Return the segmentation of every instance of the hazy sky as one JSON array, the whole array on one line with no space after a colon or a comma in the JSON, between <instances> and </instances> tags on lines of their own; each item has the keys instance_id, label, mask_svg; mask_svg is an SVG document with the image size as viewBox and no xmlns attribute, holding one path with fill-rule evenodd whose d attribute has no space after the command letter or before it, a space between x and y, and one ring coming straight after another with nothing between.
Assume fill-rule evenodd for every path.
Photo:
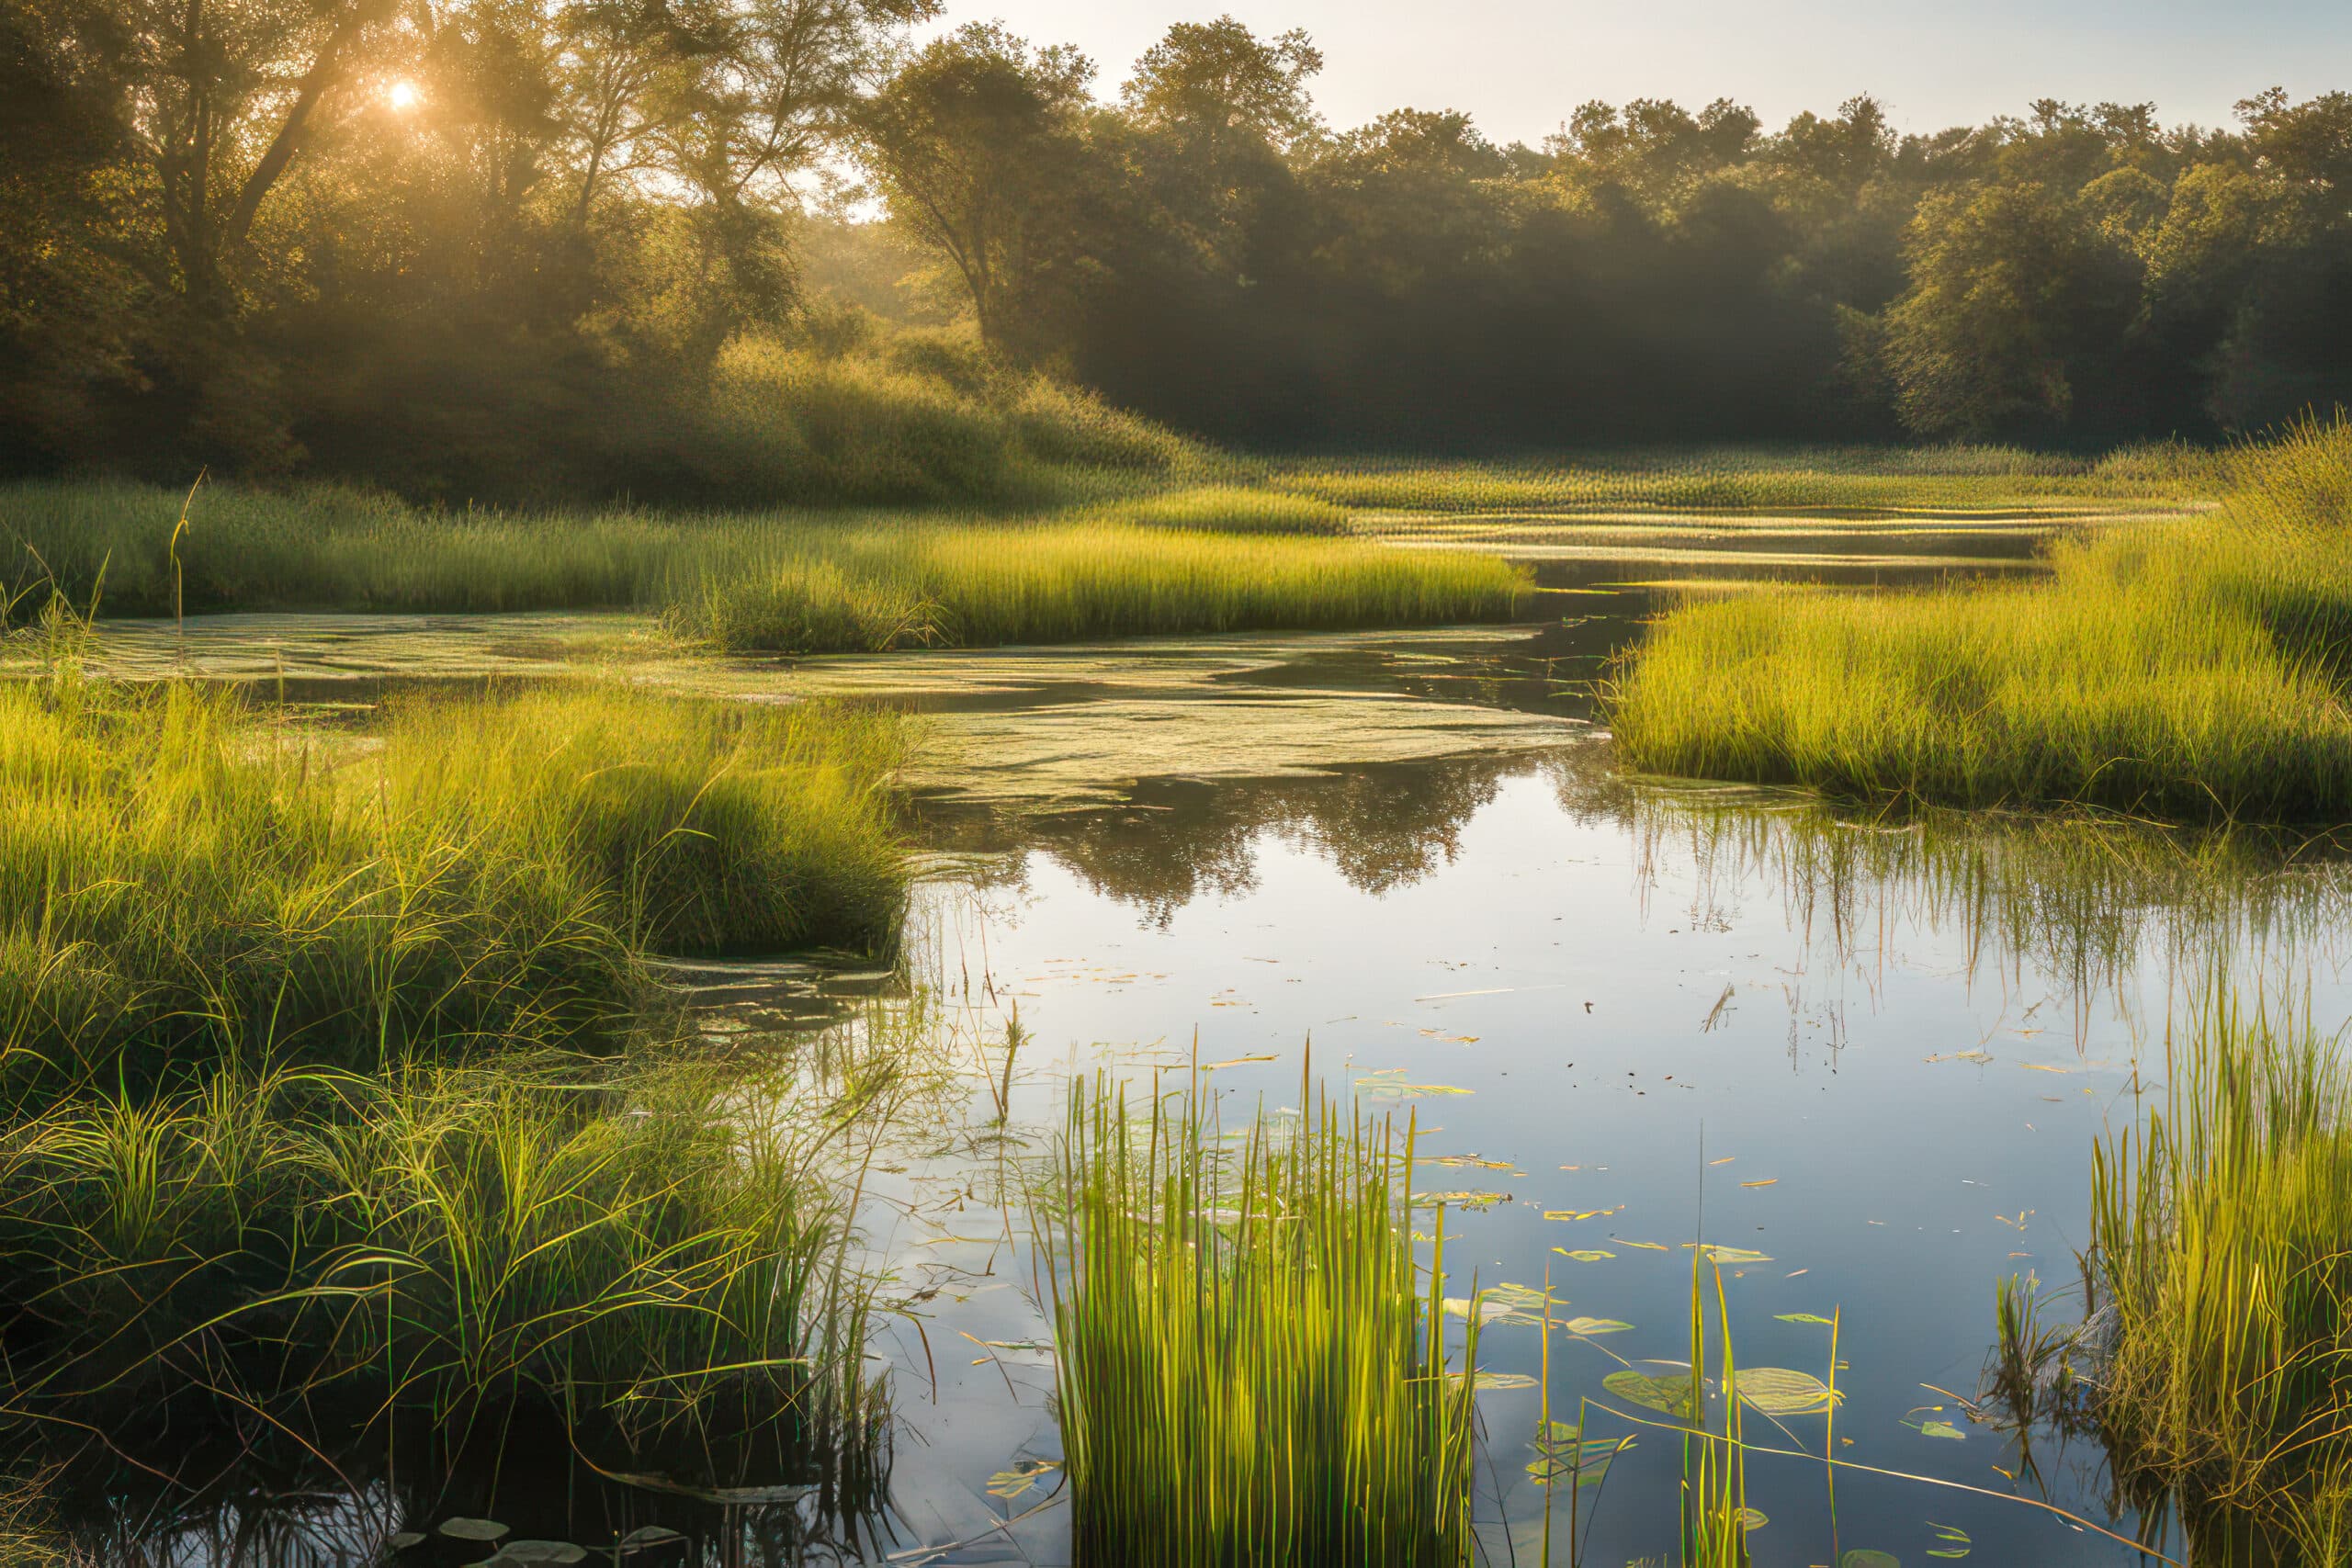
<instances>
[{"instance_id":1,"label":"hazy sky","mask_svg":"<svg viewBox=\"0 0 2352 1568\"><path fill-rule=\"evenodd\" d=\"M1541 140L1581 101L1668 96L1694 107L1721 96L1753 105L1773 128L1802 107L1824 110L1863 90L1887 102L1900 129L1924 131L2022 109L2034 97L2156 103L2165 122L2226 123L2234 101L2276 83L2298 97L2352 85L2352 5L2344 0L949 0L951 21L1001 19L1035 42L1074 42L1097 61L1102 94L1114 95L1134 60L1175 19L1206 20L1229 11L1262 34L1303 26L1327 55L1316 96L1329 119L1344 128L1396 107L1464 108L1495 141Z\"/></svg>"}]
</instances>

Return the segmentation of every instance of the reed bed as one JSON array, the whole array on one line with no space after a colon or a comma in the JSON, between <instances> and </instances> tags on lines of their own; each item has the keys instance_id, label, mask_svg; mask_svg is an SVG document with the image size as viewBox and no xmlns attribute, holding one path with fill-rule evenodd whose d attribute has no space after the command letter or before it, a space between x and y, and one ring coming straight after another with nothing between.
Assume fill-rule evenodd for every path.
<instances>
[{"instance_id":1,"label":"reed bed","mask_svg":"<svg viewBox=\"0 0 2352 1568\"><path fill-rule=\"evenodd\" d=\"M1295 1125L1257 1118L1235 1141L1223 1137L1202 1091L1154 1104L1138 1125L1119 1089L1100 1079L1073 1099L1049 1250L1063 1449L1073 1495L1073 1538L1078 1562L1126 1564L1467 1563L1472 1549L1470 1505L1476 1323L1462 1371L1450 1370L1444 1337L1442 1234L1426 1290L1418 1280L1410 1228L1411 1134L1323 1101Z\"/></svg>"},{"instance_id":2,"label":"reed bed","mask_svg":"<svg viewBox=\"0 0 2352 1568\"><path fill-rule=\"evenodd\" d=\"M470 613L563 609L632 609L662 612L674 627L728 647L814 652L1250 629L1295 629L1503 618L1520 612L1529 596L1524 573L1504 564L1321 536L1344 532L1344 513L1312 499L1230 485L1198 486L1028 514L791 511L673 515L629 512L522 514L424 511L385 495L327 487L277 493L203 486L194 494L110 480L0 488L0 523L15 541L0 576L17 594L53 588L113 615L278 609Z\"/></svg>"},{"instance_id":3,"label":"reed bed","mask_svg":"<svg viewBox=\"0 0 2352 1568\"><path fill-rule=\"evenodd\" d=\"M2163 1104L2095 1154L2087 1271L2096 1307L2083 1334L2093 1357L2091 1412L2118 1471L2142 1496L2177 1496L2194 1529L2209 1534L2234 1520L2305 1547L2304 1562L2337 1562L2352 1469L2352 1372L2343 1355L2352 1314L2352 1087L2338 1040L2324 1037L2291 1013L2248 1006L2218 982L2202 1003L2187 1040L2170 1049Z\"/></svg>"},{"instance_id":4,"label":"reed bed","mask_svg":"<svg viewBox=\"0 0 2352 1568\"><path fill-rule=\"evenodd\" d=\"M2352 724L2338 677L2352 617L2352 568L2341 546L2352 502L2352 424L2308 424L2230 458L2231 499L2210 519L2130 528L2056 550L2052 581L1864 596L1801 590L1762 592L1678 608L1658 624L1612 693L1611 721L1622 755L1635 768L1661 773L1812 785L1841 794L1975 806L2071 802L2170 817L2330 818L2352 797Z\"/></svg>"},{"instance_id":5,"label":"reed bed","mask_svg":"<svg viewBox=\"0 0 2352 1568\"><path fill-rule=\"evenodd\" d=\"M66 1103L0 1128L0 1297L10 1315L9 1420L135 1423L150 1402L222 1401L316 1441L335 1441L333 1412L362 1426L419 1421L461 1448L465 1427L526 1400L647 1438L682 1419L781 1422L807 1445L871 1450L879 1392L860 1365L872 1287L846 1267L841 1107L888 1092L869 1077L818 1097L786 1070L723 1072L677 1055L599 1064L526 1054L469 1067L419 1066L375 1077L314 1070L217 1077L204 1089L139 1101L106 1096Z\"/></svg>"},{"instance_id":6,"label":"reed bed","mask_svg":"<svg viewBox=\"0 0 2352 1568\"><path fill-rule=\"evenodd\" d=\"M1238 536L1113 521L1024 526L891 527L806 534L778 547L772 567L742 566L711 577L671 610L668 623L679 635L730 650L815 651L842 645L870 649L918 645L974 646L1283 628L1323 629L1508 619L1521 614L1532 596L1526 570L1487 556L1395 549L1353 540Z\"/></svg>"},{"instance_id":7,"label":"reed bed","mask_svg":"<svg viewBox=\"0 0 2352 1568\"><path fill-rule=\"evenodd\" d=\"M176 682L141 692L78 679L66 668L56 680L0 684L0 1092L15 1102L83 1085L157 1084L177 1072L292 1059L383 1067L418 1050L446 1055L485 1043L590 1043L623 1032L650 994L639 953L825 943L881 948L894 938L906 875L884 783L899 752L892 721L830 709L722 709L610 689L400 705L373 737L294 735L255 725L232 693Z\"/></svg>"},{"instance_id":8,"label":"reed bed","mask_svg":"<svg viewBox=\"0 0 2352 1568\"><path fill-rule=\"evenodd\" d=\"M1288 461L1272 466L1271 486L1351 508L1444 512L1715 511L1864 512L2039 510L2203 501L2217 488L2219 464L2207 453L2163 444L2086 458L1995 446L1645 449L1479 462L1443 463L1400 457Z\"/></svg>"}]
</instances>

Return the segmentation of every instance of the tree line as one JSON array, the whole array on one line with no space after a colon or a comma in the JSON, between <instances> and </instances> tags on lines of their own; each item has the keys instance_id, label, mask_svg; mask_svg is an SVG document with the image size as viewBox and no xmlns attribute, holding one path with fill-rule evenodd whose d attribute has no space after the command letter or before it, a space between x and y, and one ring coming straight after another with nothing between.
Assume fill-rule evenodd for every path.
<instances>
[{"instance_id":1,"label":"tree line","mask_svg":"<svg viewBox=\"0 0 2352 1568\"><path fill-rule=\"evenodd\" d=\"M2169 434L2208 440L2352 399L2352 95L2251 96L2228 128L2166 126L2151 105L2035 103L2019 118L1905 136L1868 96L1772 130L1736 102L1585 104L1538 146L1494 143L1460 110L1400 109L1351 130L1329 126L1311 96L1323 58L1305 33L1261 36L1232 19L1176 25L1114 86L1080 53L974 23L918 40L940 0L0 0L0 460L17 469L88 462L373 472L497 432L503 461L580 444L634 442L629 483L660 491L664 446L684 440L729 344L766 336L816 356L855 352L892 331L875 318L963 319L994 364L1050 369L1182 428L1248 446L1498 449L1700 439L1992 439L2087 446Z\"/></svg>"}]
</instances>

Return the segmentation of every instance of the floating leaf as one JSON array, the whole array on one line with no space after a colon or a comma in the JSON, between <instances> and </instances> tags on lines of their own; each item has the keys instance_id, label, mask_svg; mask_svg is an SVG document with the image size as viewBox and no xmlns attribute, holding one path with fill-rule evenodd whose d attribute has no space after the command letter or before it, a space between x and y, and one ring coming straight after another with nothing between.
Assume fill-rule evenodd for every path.
<instances>
[{"instance_id":1,"label":"floating leaf","mask_svg":"<svg viewBox=\"0 0 2352 1568\"><path fill-rule=\"evenodd\" d=\"M1575 1336L1586 1337L1629 1330L1634 1326L1626 1322L1587 1316L1577 1317L1557 1322L1555 1325Z\"/></svg>"},{"instance_id":2,"label":"floating leaf","mask_svg":"<svg viewBox=\"0 0 2352 1568\"><path fill-rule=\"evenodd\" d=\"M1464 1095L1475 1092L1467 1089L1440 1084L1417 1084L1404 1081L1401 1069L1391 1069L1367 1075L1356 1080L1354 1087L1358 1092L1383 1098L1408 1098L1440 1095Z\"/></svg>"},{"instance_id":3,"label":"floating leaf","mask_svg":"<svg viewBox=\"0 0 2352 1568\"><path fill-rule=\"evenodd\" d=\"M1656 1376L1629 1368L1609 1373L1603 1380L1604 1390L1626 1402L1683 1419L1694 1419L1697 1414L1692 1375L1686 1371L1677 1375Z\"/></svg>"},{"instance_id":4,"label":"floating leaf","mask_svg":"<svg viewBox=\"0 0 2352 1568\"><path fill-rule=\"evenodd\" d=\"M1615 1457L1635 1445L1631 1436L1620 1439L1582 1438L1580 1430L1575 1424L1554 1421L1548 1436L1540 1429L1532 1446L1538 1457L1524 1468L1537 1485L1548 1485L1552 1481L1576 1478L1585 1482L1600 1481Z\"/></svg>"},{"instance_id":5,"label":"floating leaf","mask_svg":"<svg viewBox=\"0 0 2352 1568\"><path fill-rule=\"evenodd\" d=\"M989 1495L1006 1501L1017 1498L1033 1489L1040 1478L1058 1468L1058 1461L1038 1459L1018 1461L1012 1468L995 1473L989 1480L986 1488Z\"/></svg>"},{"instance_id":6,"label":"floating leaf","mask_svg":"<svg viewBox=\"0 0 2352 1568\"><path fill-rule=\"evenodd\" d=\"M1955 1560L1966 1557L1973 1549L1973 1540L1963 1529L1932 1521L1928 1522L1936 1533L1936 1539L1946 1543L1945 1547L1928 1550L1927 1555L1932 1558Z\"/></svg>"},{"instance_id":7,"label":"floating leaf","mask_svg":"<svg viewBox=\"0 0 2352 1568\"><path fill-rule=\"evenodd\" d=\"M1847 1551L1840 1559L1840 1568L1902 1568L1899 1560L1891 1553L1866 1549Z\"/></svg>"},{"instance_id":8,"label":"floating leaf","mask_svg":"<svg viewBox=\"0 0 2352 1568\"><path fill-rule=\"evenodd\" d=\"M1615 1254L1603 1249L1570 1249L1555 1247L1551 1250L1577 1261L1595 1261L1613 1258Z\"/></svg>"},{"instance_id":9,"label":"floating leaf","mask_svg":"<svg viewBox=\"0 0 2352 1568\"><path fill-rule=\"evenodd\" d=\"M1466 1209L1487 1208L1507 1201L1511 1197L1509 1193L1478 1190L1449 1190L1419 1193L1412 1198L1413 1206L1417 1208L1430 1208L1445 1205Z\"/></svg>"},{"instance_id":10,"label":"floating leaf","mask_svg":"<svg viewBox=\"0 0 2352 1568\"><path fill-rule=\"evenodd\" d=\"M1918 1425L1916 1428L1925 1437L1954 1440L1964 1440L1965 1433L1951 1423L1942 1420L1932 1420Z\"/></svg>"},{"instance_id":11,"label":"floating leaf","mask_svg":"<svg viewBox=\"0 0 2352 1568\"><path fill-rule=\"evenodd\" d=\"M1769 1256L1756 1251L1711 1244L1684 1244L1686 1248L1695 1248L1704 1259L1713 1263L1736 1265L1756 1263L1772 1260Z\"/></svg>"},{"instance_id":12,"label":"floating leaf","mask_svg":"<svg viewBox=\"0 0 2352 1568\"><path fill-rule=\"evenodd\" d=\"M1672 1250L1668 1245L1639 1241L1620 1237L1611 1237L1620 1245L1645 1250L1668 1251Z\"/></svg>"},{"instance_id":13,"label":"floating leaf","mask_svg":"<svg viewBox=\"0 0 2352 1568\"><path fill-rule=\"evenodd\" d=\"M479 1542L488 1542L499 1540L509 1533L509 1526L492 1520L460 1517L445 1520L438 1528L438 1533L448 1539Z\"/></svg>"},{"instance_id":14,"label":"floating leaf","mask_svg":"<svg viewBox=\"0 0 2352 1568\"><path fill-rule=\"evenodd\" d=\"M1759 1510L1751 1506L1740 1509L1739 1522L1745 1531L1752 1531L1761 1529L1769 1523L1769 1517Z\"/></svg>"},{"instance_id":15,"label":"floating leaf","mask_svg":"<svg viewBox=\"0 0 2352 1568\"><path fill-rule=\"evenodd\" d=\"M1825 1412L1838 1399L1824 1382L1804 1371L1776 1368L1741 1368L1733 1375L1736 1394L1752 1408L1768 1416L1790 1416Z\"/></svg>"},{"instance_id":16,"label":"floating leaf","mask_svg":"<svg viewBox=\"0 0 2352 1568\"><path fill-rule=\"evenodd\" d=\"M1198 1070L1204 1072L1210 1072L1227 1067L1243 1065L1273 1062L1283 1059L1278 1054L1249 1055L1202 1065Z\"/></svg>"},{"instance_id":17,"label":"floating leaf","mask_svg":"<svg viewBox=\"0 0 2352 1568\"><path fill-rule=\"evenodd\" d=\"M1539 1385L1534 1377L1526 1374L1483 1371L1476 1373L1473 1387L1480 1392L1532 1390Z\"/></svg>"},{"instance_id":18,"label":"floating leaf","mask_svg":"<svg viewBox=\"0 0 2352 1568\"><path fill-rule=\"evenodd\" d=\"M1826 1326L1834 1326L1834 1319L1811 1313L1775 1314L1777 1320L1790 1323Z\"/></svg>"},{"instance_id":19,"label":"floating leaf","mask_svg":"<svg viewBox=\"0 0 2352 1568\"><path fill-rule=\"evenodd\" d=\"M1495 1160L1471 1156L1424 1156L1418 1159L1416 1164L1433 1165L1449 1168L1471 1168L1516 1171L1515 1162L1506 1160Z\"/></svg>"},{"instance_id":20,"label":"floating leaf","mask_svg":"<svg viewBox=\"0 0 2352 1568\"><path fill-rule=\"evenodd\" d=\"M572 1542L538 1540L520 1540L506 1543L488 1562L499 1568L568 1568L585 1562L588 1555L586 1549Z\"/></svg>"},{"instance_id":21,"label":"floating leaf","mask_svg":"<svg viewBox=\"0 0 2352 1568\"><path fill-rule=\"evenodd\" d=\"M1756 1180L1744 1181L1738 1184L1744 1189L1758 1189L1777 1185L1779 1179L1764 1179Z\"/></svg>"},{"instance_id":22,"label":"floating leaf","mask_svg":"<svg viewBox=\"0 0 2352 1568\"><path fill-rule=\"evenodd\" d=\"M1597 1217L1603 1217L1622 1212L1623 1204L1613 1208L1593 1211L1546 1211L1543 1217L1547 1220L1574 1222Z\"/></svg>"}]
</instances>

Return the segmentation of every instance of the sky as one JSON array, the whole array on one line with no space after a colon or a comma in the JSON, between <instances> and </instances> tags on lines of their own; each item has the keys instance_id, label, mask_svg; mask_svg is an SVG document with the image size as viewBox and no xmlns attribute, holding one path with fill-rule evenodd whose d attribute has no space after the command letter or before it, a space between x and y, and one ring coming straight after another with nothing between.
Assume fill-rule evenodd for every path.
<instances>
[{"instance_id":1,"label":"sky","mask_svg":"<svg viewBox=\"0 0 2352 1568\"><path fill-rule=\"evenodd\" d=\"M1887 103L1898 130L1923 132L2023 110L2033 98L2155 103L2165 123L2229 124L2234 102L2276 84L2298 98L2352 86L2352 5L2343 0L949 0L948 23L998 19L1035 43L1074 42L1099 64L1098 92L1114 96L1134 61L1174 20L1207 20L1229 12L1263 35L1304 27L1327 57L1315 96L1330 123L1343 129L1398 107L1466 109L1492 140L1541 141L1581 102L1665 96L1695 107L1723 96L1754 107L1773 128L1802 108L1828 111L1863 91Z\"/></svg>"}]
</instances>

